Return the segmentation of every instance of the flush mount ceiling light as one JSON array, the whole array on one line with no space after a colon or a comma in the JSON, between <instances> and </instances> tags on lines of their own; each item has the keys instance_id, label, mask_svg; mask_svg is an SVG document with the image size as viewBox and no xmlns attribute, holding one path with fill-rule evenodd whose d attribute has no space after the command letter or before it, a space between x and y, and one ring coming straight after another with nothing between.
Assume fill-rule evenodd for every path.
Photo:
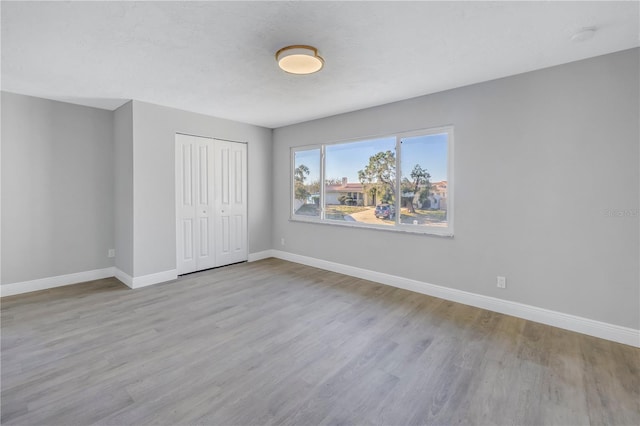
<instances>
[{"instance_id":1,"label":"flush mount ceiling light","mask_svg":"<svg viewBox=\"0 0 640 426\"><path fill-rule=\"evenodd\" d=\"M277 51L275 55L278 64L281 69L288 73L301 75L314 73L322 69L324 64L323 58L319 56L316 48L311 46L303 45L291 45L283 48Z\"/></svg>"}]
</instances>

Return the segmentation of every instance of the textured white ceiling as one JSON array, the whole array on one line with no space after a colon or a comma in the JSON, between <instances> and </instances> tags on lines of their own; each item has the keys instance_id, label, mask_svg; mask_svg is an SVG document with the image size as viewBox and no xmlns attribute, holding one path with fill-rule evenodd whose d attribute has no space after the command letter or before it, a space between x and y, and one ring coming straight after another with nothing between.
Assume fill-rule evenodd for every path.
<instances>
[{"instance_id":1,"label":"textured white ceiling","mask_svg":"<svg viewBox=\"0 0 640 426\"><path fill-rule=\"evenodd\" d=\"M2 90L110 109L116 108L130 98L273 128L507 76L639 46L639 2L234 2L1 2ZM320 73L307 76L289 75L279 70L273 55L279 48L292 44L314 44L327 63ZM593 39L576 44L569 39L576 30L590 26L599 27Z\"/></svg>"}]
</instances>

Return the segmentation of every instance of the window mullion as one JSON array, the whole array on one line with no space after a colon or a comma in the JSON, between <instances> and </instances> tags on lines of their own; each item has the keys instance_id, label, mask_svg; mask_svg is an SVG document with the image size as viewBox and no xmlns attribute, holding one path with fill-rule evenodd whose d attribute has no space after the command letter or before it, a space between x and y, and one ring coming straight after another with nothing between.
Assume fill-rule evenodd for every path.
<instances>
[{"instance_id":1,"label":"window mullion","mask_svg":"<svg viewBox=\"0 0 640 426\"><path fill-rule=\"evenodd\" d=\"M320 220L323 221L325 220L325 145L323 144L320 148L320 181Z\"/></svg>"},{"instance_id":2,"label":"window mullion","mask_svg":"<svg viewBox=\"0 0 640 426\"><path fill-rule=\"evenodd\" d=\"M396 194L395 207L396 211L394 219L395 219L395 226L398 226L400 224L401 210L401 196L402 198L401 189L401 173L402 175L401 166L401 158L400 160L401 152L401 137L396 136L396 148L395 146L396 153L395 157L396 163L396 180L395 184L396 188Z\"/></svg>"}]
</instances>

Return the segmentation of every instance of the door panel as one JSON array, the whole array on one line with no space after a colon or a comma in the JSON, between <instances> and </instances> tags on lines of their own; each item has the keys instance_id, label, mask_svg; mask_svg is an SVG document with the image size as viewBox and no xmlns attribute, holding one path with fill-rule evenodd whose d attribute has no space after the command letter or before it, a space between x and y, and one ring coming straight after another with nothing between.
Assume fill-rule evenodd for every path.
<instances>
[{"instance_id":1,"label":"door panel","mask_svg":"<svg viewBox=\"0 0 640 426\"><path fill-rule=\"evenodd\" d=\"M215 212L215 206L212 204L214 187L212 183L214 162L214 141L208 138L192 137L197 148L197 161L196 180L198 188L198 202L196 208L196 212L198 219L198 227L197 231L198 239L198 246L196 270L201 270L216 267L215 254L212 249L214 242L214 228L210 225Z\"/></svg>"},{"instance_id":2,"label":"door panel","mask_svg":"<svg viewBox=\"0 0 640 426\"><path fill-rule=\"evenodd\" d=\"M233 217L234 221L235 229L235 235L240 236L244 235L243 226L244 219L242 215L237 215ZM234 241L235 244L233 248L236 252L243 250L242 239L237 237Z\"/></svg>"},{"instance_id":3,"label":"door panel","mask_svg":"<svg viewBox=\"0 0 640 426\"><path fill-rule=\"evenodd\" d=\"M194 223L196 216L195 204L193 203L195 187L193 180L194 170L194 164L193 145L187 138L181 135L177 135L176 140L176 174L177 178L176 187L176 196L177 234L176 238L177 264L178 274L192 272L196 270L195 246Z\"/></svg>"},{"instance_id":4,"label":"door panel","mask_svg":"<svg viewBox=\"0 0 640 426\"><path fill-rule=\"evenodd\" d=\"M183 225L182 230L183 231L182 236L183 257L184 261L194 261L193 250L193 219L184 219L182 222Z\"/></svg>"},{"instance_id":5,"label":"door panel","mask_svg":"<svg viewBox=\"0 0 640 426\"><path fill-rule=\"evenodd\" d=\"M218 234L222 236L216 243L216 262L218 266L247 260L247 218L246 213L247 209L246 162L246 145L244 144L222 141L216 141L219 145L219 173L216 173L216 190L217 200L216 204L218 217L216 219Z\"/></svg>"},{"instance_id":6,"label":"door panel","mask_svg":"<svg viewBox=\"0 0 640 426\"><path fill-rule=\"evenodd\" d=\"M238 205L245 205L246 209L246 200L244 196L244 191L243 187L244 181L244 174L247 172L244 169L243 160L245 156L246 152L238 150L234 152L234 157L235 165L234 163L235 179L235 189L234 187L235 203Z\"/></svg>"},{"instance_id":7,"label":"door panel","mask_svg":"<svg viewBox=\"0 0 640 426\"><path fill-rule=\"evenodd\" d=\"M183 207L188 207L193 206L192 196L193 194L192 184L193 186L192 155L192 145L188 144L183 144L181 147L181 154L182 174L183 178L182 181Z\"/></svg>"},{"instance_id":8,"label":"door panel","mask_svg":"<svg viewBox=\"0 0 640 426\"><path fill-rule=\"evenodd\" d=\"M199 204L204 205L209 205L209 185L210 187L209 178L209 146L200 144L198 147L199 173L198 172L199 182ZM199 143L206 143L206 141L199 141Z\"/></svg>"},{"instance_id":9,"label":"door panel","mask_svg":"<svg viewBox=\"0 0 640 426\"><path fill-rule=\"evenodd\" d=\"M200 256L205 257L209 255L209 241L208 243L209 228L208 223L209 219L201 216L200 221L200 247L199 252Z\"/></svg>"},{"instance_id":10,"label":"door panel","mask_svg":"<svg viewBox=\"0 0 640 426\"><path fill-rule=\"evenodd\" d=\"M229 221L229 216L222 216L220 219L222 224L221 229L221 241L219 251L220 254L228 254L230 250L229 244L230 242L230 235L229 228L230 230Z\"/></svg>"},{"instance_id":11,"label":"door panel","mask_svg":"<svg viewBox=\"0 0 640 426\"><path fill-rule=\"evenodd\" d=\"M220 163L220 167L219 169L221 172L218 179L220 190L220 201L222 205L228 205L229 203L229 147L222 147L219 149Z\"/></svg>"},{"instance_id":12,"label":"door panel","mask_svg":"<svg viewBox=\"0 0 640 426\"><path fill-rule=\"evenodd\" d=\"M211 215L215 212L212 204L213 196L213 187L210 180L213 175L213 141L209 139L183 135L176 135L176 198L177 206L176 210L177 220L177 264L178 274L193 272L215 266L215 254L213 250L213 233L214 227L211 226Z\"/></svg>"}]
</instances>

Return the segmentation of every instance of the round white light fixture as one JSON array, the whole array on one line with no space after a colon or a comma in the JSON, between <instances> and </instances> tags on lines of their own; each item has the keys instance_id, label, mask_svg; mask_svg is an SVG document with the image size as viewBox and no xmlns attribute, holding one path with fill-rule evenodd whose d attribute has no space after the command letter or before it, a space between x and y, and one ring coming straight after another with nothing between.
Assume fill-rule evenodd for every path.
<instances>
[{"instance_id":1,"label":"round white light fixture","mask_svg":"<svg viewBox=\"0 0 640 426\"><path fill-rule=\"evenodd\" d=\"M314 73L322 69L324 65L324 61L322 57L319 56L316 48L311 46L303 45L291 45L283 48L277 51L275 55L278 64L281 69L288 73L301 75Z\"/></svg>"},{"instance_id":2,"label":"round white light fixture","mask_svg":"<svg viewBox=\"0 0 640 426\"><path fill-rule=\"evenodd\" d=\"M595 34L597 29L596 27L586 27L581 29L575 33L571 36L571 41L574 42L582 42L592 38Z\"/></svg>"}]
</instances>

